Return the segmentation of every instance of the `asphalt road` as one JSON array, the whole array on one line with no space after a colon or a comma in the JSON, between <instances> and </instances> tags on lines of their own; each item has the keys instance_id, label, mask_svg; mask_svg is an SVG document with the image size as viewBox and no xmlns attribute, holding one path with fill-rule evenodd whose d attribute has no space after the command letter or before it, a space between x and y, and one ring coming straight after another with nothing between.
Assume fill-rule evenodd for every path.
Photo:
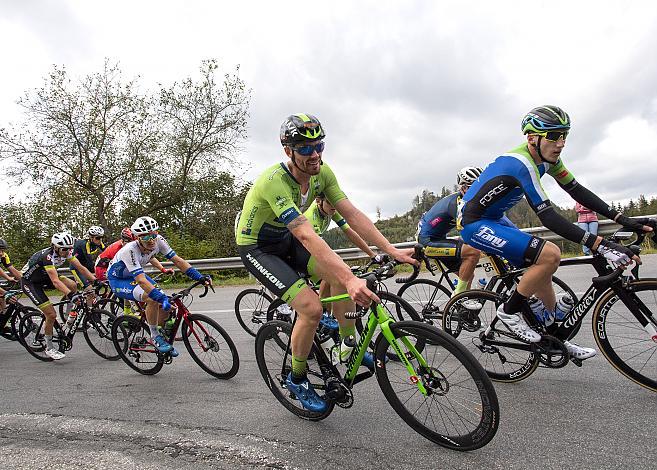
<instances>
[{"instance_id":1,"label":"asphalt road","mask_svg":"<svg viewBox=\"0 0 657 470\"><path fill-rule=\"evenodd\" d=\"M355 405L346 411L337 407L331 416L317 424L300 420L279 405L264 384L255 363L252 338L242 331L233 314L233 302L240 288L219 288L216 294L194 301L192 311L203 312L218 320L231 335L239 348L241 367L236 377L226 381L216 380L201 370L182 347L181 355L155 376L141 376L121 362L107 362L90 351L81 334L76 336L74 347L63 361L45 364L29 356L19 345L0 338L2 412L0 416L0 466L4 468L130 469L281 468L335 469L340 468L433 468L576 469L654 468L657 457L657 438L654 430L657 417L657 395L630 382L614 370L601 355L586 362L581 369L571 364L560 370L540 369L526 380L516 384L496 384L501 414L499 432L487 447L467 454L439 448L413 431L392 411L373 378L354 387ZM557 273L578 292L585 291L592 274L586 267L570 267ZM657 256L645 256L642 277L657 276ZM576 340L582 345L595 346L587 323Z\"/></svg>"}]
</instances>

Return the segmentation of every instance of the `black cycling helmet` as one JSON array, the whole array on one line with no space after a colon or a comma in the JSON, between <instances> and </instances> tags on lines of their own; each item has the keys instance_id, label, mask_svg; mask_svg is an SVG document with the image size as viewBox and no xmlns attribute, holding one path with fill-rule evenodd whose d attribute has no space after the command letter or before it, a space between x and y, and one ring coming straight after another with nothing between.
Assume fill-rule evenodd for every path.
<instances>
[{"instance_id":1,"label":"black cycling helmet","mask_svg":"<svg viewBox=\"0 0 657 470\"><path fill-rule=\"evenodd\" d=\"M540 133L556 130L567 130L571 128L571 123L569 115L559 107L550 105L543 105L535 108L525 115L522 121L521 127L523 134Z\"/></svg>"},{"instance_id":2,"label":"black cycling helmet","mask_svg":"<svg viewBox=\"0 0 657 470\"><path fill-rule=\"evenodd\" d=\"M8 248L7 242L3 239L0 238L0 249L4 249L3 250Z\"/></svg>"},{"instance_id":3,"label":"black cycling helmet","mask_svg":"<svg viewBox=\"0 0 657 470\"><path fill-rule=\"evenodd\" d=\"M325 133L323 127L318 119L314 116L310 114L298 113L287 117L282 124L280 130L280 141L283 146L290 146L307 143L325 138Z\"/></svg>"}]
</instances>

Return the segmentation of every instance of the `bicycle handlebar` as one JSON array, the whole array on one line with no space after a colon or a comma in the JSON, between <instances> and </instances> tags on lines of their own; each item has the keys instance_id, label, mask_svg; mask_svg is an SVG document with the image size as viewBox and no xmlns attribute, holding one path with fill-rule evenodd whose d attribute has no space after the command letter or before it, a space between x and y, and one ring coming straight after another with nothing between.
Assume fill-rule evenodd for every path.
<instances>
[{"instance_id":1,"label":"bicycle handlebar","mask_svg":"<svg viewBox=\"0 0 657 470\"><path fill-rule=\"evenodd\" d=\"M395 279L395 283L402 284L415 280L418 276L420 272L422 262L424 262L427 269L434 276L434 270L431 266L429 258L425 255L424 251L424 247L419 243L414 246L414 251L413 258L421 262L417 266L413 264L413 272L408 276Z\"/></svg>"},{"instance_id":2,"label":"bicycle handlebar","mask_svg":"<svg viewBox=\"0 0 657 470\"><path fill-rule=\"evenodd\" d=\"M193 283L193 284L177 293L172 294L170 297L172 300L181 299L189 295L190 295L192 289L206 282L206 279L201 279ZM215 293L214 287L210 284L205 284L203 293L199 295L199 298L205 297L208 293L209 288Z\"/></svg>"}]
</instances>

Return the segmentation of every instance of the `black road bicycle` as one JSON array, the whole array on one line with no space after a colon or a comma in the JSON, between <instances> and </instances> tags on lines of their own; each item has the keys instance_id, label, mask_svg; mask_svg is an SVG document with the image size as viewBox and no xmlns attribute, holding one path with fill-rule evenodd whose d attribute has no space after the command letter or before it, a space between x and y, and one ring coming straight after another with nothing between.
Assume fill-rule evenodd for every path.
<instances>
[{"instance_id":1,"label":"black road bicycle","mask_svg":"<svg viewBox=\"0 0 657 470\"><path fill-rule=\"evenodd\" d=\"M291 370L291 352L290 345L293 323L274 321L266 323L258 332L255 343L256 361L265 382L279 402L299 418L316 421L327 418L336 406L350 408L354 401L352 389L355 384L375 375L379 386L394 411L415 431L435 443L448 448L463 451L477 449L487 444L495 435L499 422L499 404L492 384L485 372L463 345L435 327L416 321L395 321L380 304L374 304L367 310L353 313L352 318L369 314L360 338L346 365L346 372L342 374L326 353L324 344L316 333L308 361L307 376L320 395L329 405L325 412L313 412L305 409L286 385L286 378ZM395 261L391 261L369 274L366 279L370 290L375 291L377 283L386 277L394 274ZM378 326L382 330L374 342L375 371L357 373ZM321 300L327 303L348 299L348 295L344 294Z\"/></svg>"},{"instance_id":2,"label":"black road bicycle","mask_svg":"<svg viewBox=\"0 0 657 470\"><path fill-rule=\"evenodd\" d=\"M77 314L73 324L65 329L55 320L53 330L53 344L55 348L64 353L72 349L74 336L78 330L82 330L85 339L90 348L98 355L104 359L115 360L119 358L112 343L110 333L115 317L111 312L93 307L88 305L86 297L94 293L90 292L84 292L78 302L73 305L71 312ZM36 310L23 315L18 328L18 334L21 343L30 354L40 360L48 362L54 360L45 354L46 349L45 328L45 316L41 310ZM57 308L61 302L57 302L52 305Z\"/></svg>"},{"instance_id":3,"label":"black road bicycle","mask_svg":"<svg viewBox=\"0 0 657 470\"><path fill-rule=\"evenodd\" d=\"M455 271L445 266L440 259L423 255L423 259L428 271L435 276L436 269L441 272L438 280L417 277L419 273L419 267L414 267L414 271L409 277L397 278L396 282L402 284L397 294L413 306L427 323L440 325L445 305L450 298L454 290L453 278L451 276ZM516 286L525 269L517 269L513 267L497 255L485 255L488 259L482 258L481 265L488 278L483 290L495 292L507 298ZM557 297L567 293L576 302L578 297L567 284L554 275L552 281ZM432 267L432 259L437 267Z\"/></svg>"},{"instance_id":4,"label":"black road bicycle","mask_svg":"<svg viewBox=\"0 0 657 470\"><path fill-rule=\"evenodd\" d=\"M590 256L562 260L560 266L591 265L598 275L565 318L546 329L543 325L538 323L526 301L523 307L524 315L531 327L543 335L539 343L526 343L513 334L496 317L496 308L506 300L498 293L486 291L468 291L454 297L447 303L442 321L444 330L465 344L481 364L493 380L504 382L516 382L529 376L541 365L550 368L562 368L570 361L581 367L581 361L570 357L563 343L576 335L585 316L592 309L593 336L599 349L610 363L621 373L638 384L653 391L657 391L657 278L637 278L623 274L623 270L610 265L604 257L596 253ZM463 305L466 300L475 300L481 303L482 307L477 313L467 309ZM637 237L634 253L646 235L642 232Z\"/></svg>"}]
</instances>

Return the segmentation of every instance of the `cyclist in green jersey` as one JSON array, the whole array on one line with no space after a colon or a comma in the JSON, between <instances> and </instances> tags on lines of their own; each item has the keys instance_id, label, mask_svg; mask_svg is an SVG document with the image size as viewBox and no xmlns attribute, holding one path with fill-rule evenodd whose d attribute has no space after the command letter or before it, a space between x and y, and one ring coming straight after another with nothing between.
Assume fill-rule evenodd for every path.
<instances>
[{"instance_id":1,"label":"cyclist in green jersey","mask_svg":"<svg viewBox=\"0 0 657 470\"><path fill-rule=\"evenodd\" d=\"M401 262L418 264L411 256L413 250L400 250L394 247L376 228L369 218L352 204L340 188L331 168L322 162L325 135L324 128L316 117L306 114L298 114L287 117L281 126L280 140L288 160L271 166L256 180L246 196L236 230L236 239L241 257L247 269L263 284L289 304L299 313L291 338L292 360L292 371L287 379L287 385L306 409L321 412L329 406L316 393L306 378L306 361L312 345L313 336L322 315L322 307L318 297L305 283L304 274L328 280L333 284L341 286L358 305L367 306L373 301L379 301L378 297L366 287L366 282L354 276L350 269L342 260L317 234L303 213L318 194L322 193L362 238ZM333 313L340 321L350 325L354 332L353 321L344 321L345 303L339 302L334 305ZM340 334L350 334L343 330Z\"/></svg>"}]
</instances>

